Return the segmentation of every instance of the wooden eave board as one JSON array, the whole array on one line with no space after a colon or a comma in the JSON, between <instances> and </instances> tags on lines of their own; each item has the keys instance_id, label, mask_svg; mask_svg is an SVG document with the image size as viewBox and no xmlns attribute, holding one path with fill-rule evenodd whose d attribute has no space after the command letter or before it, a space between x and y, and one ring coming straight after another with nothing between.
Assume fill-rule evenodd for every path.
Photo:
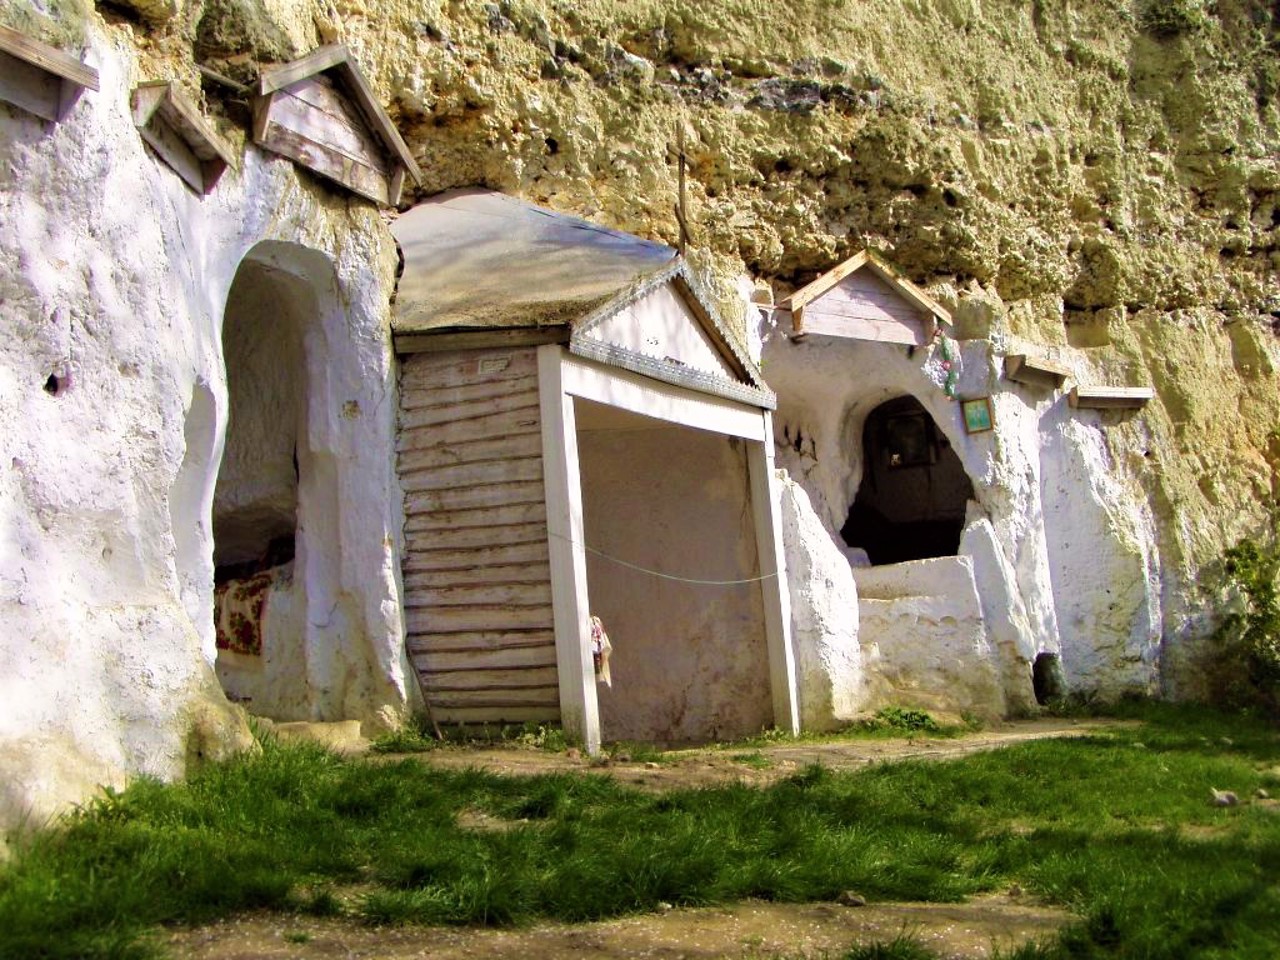
<instances>
[{"instance_id":1,"label":"wooden eave board","mask_svg":"<svg viewBox=\"0 0 1280 960\"><path fill-rule=\"evenodd\" d=\"M376 98L366 78L347 47L341 44L332 44L321 47L304 57L263 71L259 81L259 95L265 97L288 88L305 79L328 72L338 81L355 103L366 124L394 159L400 163L417 184L422 182L422 174L411 152L388 115Z\"/></svg>"},{"instance_id":2,"label":"wooden eave board","mask_svg":"<svg viewBox=\"0 0 1280 960\"><path fill-rule=\"evenodd\" d=\"M570 328L565 325L554 327L488 329L442 328L426 332L393 333L393 340L396 353L402 355L421 353L501 347L536 346L551 343L567 344L570 339Z\"/></svg>"},{"instance_id":3,"label":"wooden eave board","mask_svg":"<svg viewBox=\"0 0 1280 960\"><path fill-rule=\"evenodd\" d=\"M1147 387L1085 386L1075 386L1069 394L1070 405L1074 408L1113 409L1137 409L1146 405L1155 396L1154 389Z\"/></svg>"},{"instance_id":4,"label":"wooden eave board","mask_svg":"<svg viewBox=\"0 0 1280 960\"><path fill-rule=\"evenodd\" d=\"M153 81L141 84L135 89L132 103L134 122L144 140L197 192L208 193L226 169L235 166L234 156L195 108L170 81Z\"/></svg>"},{"instance_id":5,"label":"wooden eave board","mask_svg":"<svg viewBox=\"0 0 1280 960\"><path fill-rule=\"evenodd\" d=\"M1004 367L1005 375L1008 379L1033 386L1056 389L1061 387L1070 373L1066 368L1045 359L1024 354L1009 354L1004 359Z\"/></svg>"},{"instance_id":6,"label":"wooden eave board","mask_svg":"<svg viewBox=\"0 0 1280 960\"><path fill-rule=\"evenodd\" d=\"M67 113L83 89L99 90L99 79L97 71L64 52L35 40L7 27L0 26L0 99L49 121L57 122Z\"/></svg>"}]
</instances>

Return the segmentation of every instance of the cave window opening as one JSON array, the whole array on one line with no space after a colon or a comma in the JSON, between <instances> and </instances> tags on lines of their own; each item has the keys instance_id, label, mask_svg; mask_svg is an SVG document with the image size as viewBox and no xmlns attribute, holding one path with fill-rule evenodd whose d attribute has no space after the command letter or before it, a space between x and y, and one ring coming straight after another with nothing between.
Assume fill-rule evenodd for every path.
<instances>
[{"instance_id":1,"label":"cave window opening","mask_svg":"<svg viewBox=\"0 0 1280 960\"><path fill-rule=\"evenodd\" d=\"M863 479L840 534L848 546L864 550L872 565L878 565L957 555L968 503L974 496L973 486L957 454L922 405L914 397L906 396L885 402L870 413L864 426L862 444L864 463Z\"/></svg>"},{"instance_id":2,"label":"cave window opening","mask_svg":"<svg viewBox=\"0 0 1280 960\"><path fill-rule=\"evenodd\" d=\"M1060 658L1056 653L1039 653L1035 659L1032 670L1033 690L1037 704L1044 706L1062 698L1067 691Z\"/></svg>"}]
</instances>

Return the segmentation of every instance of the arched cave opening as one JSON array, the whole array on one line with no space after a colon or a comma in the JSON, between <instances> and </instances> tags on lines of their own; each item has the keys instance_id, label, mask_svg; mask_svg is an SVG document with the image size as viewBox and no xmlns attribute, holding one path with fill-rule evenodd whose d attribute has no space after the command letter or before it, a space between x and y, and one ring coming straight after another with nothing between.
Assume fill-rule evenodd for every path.
<instances>
[{"instance_id":1,"label":"arched cave opening","mask_svg":"<svg viewBox=\"0 0 1280 960\"><path fill-rule=\"evenodd\" d=\"M229 408L225 445L214 496L213 513L215 580L220 583L254 574L263 568L292 560L297 520L299 480L298 441L305 434L306 372L300 318L294 315L289 278L267 265L247 258L237 273L228 298L223 327L223 342Z\"/></svg>"},{"instance_id":2,"label":"arched cave opening","mask_svg":"<svg viewBox=\"0 0 1280 960\"><path fill-rule=\"evenodd\" d=\"M1057 654L1042 652L1036 656L1032 669L1033 690L1037 705L1046 705L1065 696L1067 691L1066 681L1060 658Z\"/></svg>"},{"instance_id":3,"label":"arched cave opening","mask_svg":"<svg viewBox=\"0 0 1280 960\"><path fill-rule=\"evenodd\" d=\"M974 497L973 486L957 454L922 405L914 397L904 396L883 403L867 417L863 432L864 476L841 533L847 545L865 550L873 566L954 555L958 552L968 501Z\"/></svg>"},{"instance_id":4,"label":"arched cave opening","mask_svg":"<svg viewBox=\"0 0 1280 960\"><path fill-rule=\"evenodd\" d=\"M212 498L215 634L218 675L229 697L250 702L264 715L280 717L303 712L308 699L306 634L310 599L329 593L333 578L331 558L337 545L336 479L326 451L313 449L317 416L324 416L325 405L313 394L324 387L313 374L328 358L321 313L327 308L331 265L321 254L291 244L263 242L242 260L227 297L222 332L228 407L225 441Z\"/></svg>"}]
</instances>

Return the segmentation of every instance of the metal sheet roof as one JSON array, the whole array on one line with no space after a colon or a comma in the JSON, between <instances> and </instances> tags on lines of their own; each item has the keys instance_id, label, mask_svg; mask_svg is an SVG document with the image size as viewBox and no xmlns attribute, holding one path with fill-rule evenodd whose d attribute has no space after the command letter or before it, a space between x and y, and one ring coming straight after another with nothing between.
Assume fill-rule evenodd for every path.
<instances>
[{"instance_id":1,"label":"metal sheet roof","mask_svg":"<svg viewBox=\"0 0 1280 960\"><path fill-rule=\"evenodd\" d=\"M493 192L470 190L443 193L410 209L390 226L405 259L392 321L397 335L432 331L571 326L622 293L675 263L676 250Z\"/></svg>"}]
</instances>

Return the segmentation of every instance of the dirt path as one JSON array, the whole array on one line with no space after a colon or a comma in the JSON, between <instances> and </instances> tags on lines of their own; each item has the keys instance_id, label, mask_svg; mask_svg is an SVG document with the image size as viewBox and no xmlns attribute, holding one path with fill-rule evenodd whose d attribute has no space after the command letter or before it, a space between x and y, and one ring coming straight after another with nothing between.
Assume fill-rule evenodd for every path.
<instances>
[{"instance_id":1,"label":"dirt path","mask_svg":"<svg viewBox=\"0 0 1280 960\"><path fill-rule=\"evenodd\" d=\"M724 908L678 909L665 913L580 925L545 924L517 930L430 928L374 928L341 921L251 915L169 935L167 944L173 955L194 960L417 960L424 957L433 960L574 960L587 957L596 960L690 960L836 957L855 944L890 940L906 932L946 958L987 958L995 947L1008 948L1031 939L1048 939L1068 917L1059 910L1017 903L1006 896L976 898L964 904L877 904L859 908L828 904L785 905L753 901Z\"/></svg>"},{"instance_id":2,"label":"dirt path","mask_svg":"<svg viewBox=\"0 0 1280 960\"><path fill-rule=\"evenodd\" d=\"M714 747L665 752L659 762L634 762L618 756L603 762L578 755L515 747L483 748L447 748L416 755L429 765L452 769L475 768L508 775L532 775L556 772L604 772L627 784L655 790L718 785L738 781L752 785L766 785L793 774L815 762L836 770L855 769L879 762L904 759L948 759L1037 739L1091 735L1122 725L1121 721L1039 719L1009 723L956 738L922 737L886 739L855 739L827 742L772 743L761 746L733 748Z\"/></svg>"},{"instance_id":3,"label":"dirt path","mask_svg":"<svg viewBox=\"0 0 1280 960\"><path fill-rule=\"evenodd\" d=\"M373 928L352 922L276 915L246 915L202 927L167 932L163 937L172 955L193 960L416 960L471 960L476 957L503 960L593 958L597 960L737 960L837 956L855 944L911 935L945 958L988 958L994 950L1050 936L1071 917L1061 910L1029 902L1014 892L976 897L963 904L879 903L867 905L746 903L717 908L682 909L591 924L542 924L516 930L433 928ZM664 753L661 763L611 759L606 765L578 755L515 747L480 749L446 748L415 756L428 765L446 768L478 768L505 774L528 775L556 772L598 772L646 789L662 790L729 783L768 784L817 762L833 769L854 769L878 762L907 758L946 759L1035 739L1092 735L1120 725L1113 721L1036 720L1009 724L961 737L769 744L757 747L696 749Z\"/></svg>"}]
</instances>

